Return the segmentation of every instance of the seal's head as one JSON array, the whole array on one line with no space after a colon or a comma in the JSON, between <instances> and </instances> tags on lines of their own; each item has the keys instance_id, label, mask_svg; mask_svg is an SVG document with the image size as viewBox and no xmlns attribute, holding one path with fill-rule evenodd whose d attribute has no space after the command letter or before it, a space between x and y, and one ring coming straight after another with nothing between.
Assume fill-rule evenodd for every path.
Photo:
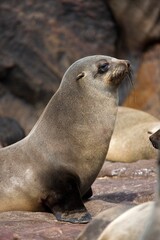
<instances>
[{"instance_id":1,"label":"seal's head","mask_svg":"<svg viewBox=\"0 0 160 240\"><path fill-rule=\"evenodd\" d=\"M107 88L114 89L118 87L118 86L124 78L126 75L130 76L131 68L130 70L130 65L129 61L125 60L120 60L112 57L101 55L97 55L93 56L89 56L81 59L72 64L68 70L66 72L62 80L62 84L72 84L78 84L79 86L88 85L90 86L90 88L95 87L99 89L103 90Z\"/></svg>"},{"instance_id":2,"label":"seal's head","mask_svg":"<svg viewBox=\"0 0 160 240\"><path fill-rule=\"evenodd\" d=\"M160 151L160 129L157 131L149 137L149 139L151 142L154 148L159 149Z\"/></svg>"}]
</instances>

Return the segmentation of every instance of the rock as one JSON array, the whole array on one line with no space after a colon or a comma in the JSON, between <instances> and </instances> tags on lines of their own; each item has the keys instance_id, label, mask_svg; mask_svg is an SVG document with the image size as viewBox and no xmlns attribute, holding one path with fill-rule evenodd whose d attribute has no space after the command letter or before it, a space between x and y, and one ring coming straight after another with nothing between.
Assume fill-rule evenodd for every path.
<instances>
[{"instance_id":1,"label":"rock","mask_svg":"<svg viewBox=\"0 0 160 240\"><path fill-rule=\"evenodd\" d=\"M30 104L29 104L23 100L21 100L17 97L12 94L7 90L5 89L3 93L1 91L0 98L0 116L6 116L12 118L13 118L19 122L23 129L25 129L25 133L28 134L31 129L36 122L41 113L43 108L38 106L35 108ZM0 86L1 90L5 88L1 88L1 84Z\"/></svg>"},{"instance_id":2,"label":"rock","mask_svg":"<svg viewBox=\"0 0 160 240\"><path fill-rule=\"evenodd\" d=\"M135 1L129 0L125 0L122 2L114 0L106 0L106 2L110 7L117 24L120 29L120 38L118 42L119 44L119 50L120 54L124 54L124 51L128 52L132 55L140 54L141 52L149 46L153 46L156 42L160 41L160 29L159 6L159 2L156 0L140 0L142 1L136 0Z\"/></svg>"},{"instance_id":3,"label":"rock","mask_svg":"<svg viewBox=\"0 0 160 240\"><path fill-rule=\"evenodd\" d=\"M96 190L93 195L93 199L97 199L104 200L108 202L117 203L131 202L137 204L142 203L147 201L151 201L154 199L155 195L154 191L156 182L156 160L140 160L134 163L129 163L105 162L100 172L98 177L93 186Z\"/></svg>"},{"instance_id":4,"label":"rock","mask_svg":"<svg viewBox=\"0 0 160 240\"><path fill-rule=\"evenodd\" d=\"M25 137L25 133L21 126L19 124L16 120L8 117L0 117L0 145L3 147L5 147L14 143L24 138Z\"/></svg>"},{"instance_id":5,"label":"rock","mask_svg":"<svg viewBox=\"0 0 160 240\"><path fill-rule=\"evenodd\" d=\"M159 71L159 49L157 53L157 49L156 45L160 46L159 45L160 41L160 21L159 2L156 0L150 1L152 0L134 0L136 1L128 0L124 0L123 2L114 0L105 0L106 3L110 8L117 25L118 36L117 40L117 44L116 48L118 57L125 58L129 59L132 64L134 75L133 81L136 85L135 87L135 91L131 87L126 89L124 84L121 89L120 100L120 104L122 104L130 91L132 89L132 99L129 94L128 104L125 104L125 106L134 107L145 111L148 107L148 111L156 116L160 116L159 111L159 93L160 91L158 85L154 81L158 82L160 74ZM151 48L155 49L150 60L149 67L148 64L146 53L148 55ZM141 107L143 103L144 107Z\"/></svg>"},{"instance_id":6,"label":"rock","mask_svg":"<svg viewBox=\"0 0 160 240\"><path fill-rule=\"evenodd\" d=\"M149 177L154 178L156 173L156 161L153 159L149 159L151 160L140 160L136 162L130 163L111 162L107 161L104 164L98 176L99 177L101 178L106 177L111 177L120 178L118 177L124 178L124 177L129 179L136 178L134 179L141 178L147 178Z\"/></svg>"},{"instance_id":7,"label":"rock","mask_svg":"<svg viewBox=\"0 0 160 240\"><path fill-rule=\"evenodd\" d=\"M126 106L141 109L150 113L159 118L160 118L160 110L159 106L160 98L160 88L159 84L160 68L160 61L159 57L160 53L160 44L157 44L145 52L142 57L141 63L139 67L135 81L135 86L128 98L126 100L124 104L124 106Z\"/></svg>"},{"instance_id":8,"label":"rock","mask_svg":"<svg viewBox=\"0 0 160 240\"><path fill-rule=\"evenodd\" d=\"M55 239L53 240L64 239L69 240L74 239L74 236L78 236L77 235L84 227L84 225L79 225L69 224L58 222L54 219L53 215L48 213L42 213L20 212L6 212L0 214L0 239L11 240L17 240L24 239L22 240L35 239Z\"/></svg>"},{"instance_id":9,"label":"rock","mask_svg":"<svg viewBox=\"0 0 160 240\"><path fill-rule=\"evenodd\" d=\"M114 22L110 13L103 2L94 2L90 0L86 3L81 1L74 2L73 0L62 0L58 2L47 0L48 1L37 0L18 3L15 1L1 1L0 5L1 9L0 22L0 54L1 58L0 65L1 80L15 95L23 98L32 103L39 101L46 103L57 89L59 85L64 72L75 60L87 55L102 53L102 44L103 46L103 54L113 55L115 50L114 43L116 34Z\"/></svg>"}]
</instances>

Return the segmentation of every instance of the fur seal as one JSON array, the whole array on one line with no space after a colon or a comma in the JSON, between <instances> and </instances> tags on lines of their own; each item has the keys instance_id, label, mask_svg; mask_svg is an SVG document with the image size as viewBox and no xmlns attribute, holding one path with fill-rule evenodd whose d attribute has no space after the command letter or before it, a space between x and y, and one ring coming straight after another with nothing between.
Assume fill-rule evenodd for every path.
<instances>
[{"instance_id":1,"label":"fur seal","mask_svg":"<svg viewBox=\"0 0 160 240\"><path fill-rule=\"evenodd\" d=\"M149 139L151 142L154 148L160 150L160 127L158 130L149 137ZM158 165L159 163L159 157L158 159Z\"/></svg>"},{"instance_id":2,"label":"fur seal","mask_svg":"<svg viewBox=\"0 0 160 240\"><path fill-rule=\"evenodd\" d=\"M153 206L153 202L145 202L128 210L118 217L108 225L105 229L97 239L98 240L125 240L135 240L139 239L146 225L148 219L151 213Z\"/></svg>"},{"instance_id":3,"label":"fur seal","mask_svg":"<svg viewBox=\"0 0 160 240\"><path fill-rule=\"evenodd\" d=\"M48 104L38 121L29 134L22 140L10 146L0 150L0 167L1 171L0 180L0 211L18 210L35 211L46 209L52 212L58 220L76 223L87 223L91 218L83 203L82 198L90 197L92 193L90 188L104 163L110 140L114 127L116 117L118 100L117 91L118 87L124 78L130 74L130 63L126 60L119 60L111 57L99 55L82 58L71 65L64 75L59 88Z\"/></svg>"},{"instance_id":4,"label":"fur seal","mask_svg":"<svg viewBox=\"0 0 160 240\"><path fill-rule=\"evenodd\" d=\"M84 230L84 231L81 232L76 240L86 240L88 239L97 240L97 239L105 228L115 219L123 213L128 210L132 207L133 207L133 204L128 204L124 205L120 204L120 205L115 206L105 210L99 213L87 226Z\"/></svg>"},{"instance_id":5,"label":"fur seal","mask_svg":"<svg viewBox=\"0 0 160 240\"><path fill-rule=\"evenodd\" d=\"M149 139L155 148L158 149L157 167L158 168L157 175L157 198L153 206L152 212L145 227L144 233L143 233L141 238L139 239L142 240L150 240L154 239L155 240L159 240L160 238L160 128L158 131L151 135Z\"/></svg>"},{"instance_id":6,"label":"fur seal","mask_svg":"<svg viewBox=\"0 0 160 240\"><path fill-rule=\"evenodd\" d=\"M106 159L110 161L123 162L134 162L141 159L155 159L157 156L157 152L155 148L150 144L149 138L150 134L155 132L156 130L160 128L160 120L146 112L126 107L118 107L118 111L114 131L110 143L109 148Z\"/></svg>"}]
</instances>

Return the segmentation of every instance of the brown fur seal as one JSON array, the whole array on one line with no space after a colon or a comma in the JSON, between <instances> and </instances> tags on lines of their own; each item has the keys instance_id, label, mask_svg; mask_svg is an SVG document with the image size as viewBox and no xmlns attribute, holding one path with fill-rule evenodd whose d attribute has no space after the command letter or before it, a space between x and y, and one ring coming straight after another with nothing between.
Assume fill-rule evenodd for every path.
<instances>
[{"instance_id":1,"label":"brown fur seal","mask_svg":"<svg viewBox=\"0 0 160 240\"><path fill-rule=\"evenodd\" d=\"M140 240L159 240L160 238L160 128L157 132L150 136L150 140L155 148L159 150L158 157L157 166L158 164L158 169L157 174L158 172L157 181L157 198L154 204L151 215L148 219L148 221L145 227L145 230Z\"/></svg>"},{"instance_id":2,"label":"brown fur seal","mask_svg":"<svg viewBox=\"0 0 160 240\"><path fill-rule=\"evenodd\" d=\"M107 160L121 162L134 162L141 159L155 159L157 156L157 152L155 148L150 144L149 138L150 134L154 132L160 128L160 121L153 116L143 111L125 107L119 107L114 130L110 143L108 152L106 158Z\"/></svg>"},{"instance_id":3,"label":"brown fur seal","mask_svg":"<svg viewBox=\"0 0 160 240\"><path fill-rule=\"evenodd\" d=\"M97 239L98 240L138 240L144 230L144 228L151 213L153 206L153 202L146 202L132 208L125 212L114 220L114 221L109 224Z\"/></svg>"},{"instance_id":4,"label":"brown fur seal","mask_svg":"<svg viewBox=\"0 0 160 240\"><path fill-rule=\"evenodd\" d=\"M55 214L57 220L84 223L89 221L91 217L81 199L91 196L91 192L90 188L101 168L104 162L113 130L115 122L117 110L117 88L122 81L130 72L130 65L128 61L120 60L111 57L100 55L83 58L74 63L65 73L59 88L48 104L40 118L28 136L19 142L0 151L0 167L1 171L0 180L0 211L18 210L37 211L46 208Z\"/></svg>"},{"instance_id":5,"label":"brown fur seal","mask_svg":"<svg viewBox=\"0 0 160 240\"><path fill-rule=\"evenodd\" d=\"M158 131L157 131L150 136L149 138L154 148L158 149L159 151L160 149L160 129L159 127ZM159 163L159 157L158 159L158 165Z\"/></svg>"},{"instance_id":6,"label":"brown fur seal","mask_svg":"<svg viewBox=\"0 0 160 240\"><path fill-rule=\"evenodd\" d=\"M120 205L115 206L105 210L105 211L100 212L87 226L79 235L77 239L78 240L97 240L97 239L105 228L115 219L120 215L132 207L133 207L133 204L123 205L120 204Z\"/></svg>"}]
</instances>

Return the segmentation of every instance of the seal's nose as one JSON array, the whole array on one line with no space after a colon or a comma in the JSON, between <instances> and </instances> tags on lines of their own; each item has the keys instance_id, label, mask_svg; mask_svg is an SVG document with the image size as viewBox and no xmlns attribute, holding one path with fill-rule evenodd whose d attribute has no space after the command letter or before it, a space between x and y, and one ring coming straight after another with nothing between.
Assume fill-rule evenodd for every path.
<instances>
[{"instance_id":1,"label":"seal's nose","mask_svg":"<svg viewBox=\"0 0 160 240\"><path fill-rule=\"evenodd\" d=\"M124 66L128 69L129 69L131 65L129 61L127 60L121 60L120 59L119 64Z\"/></svg>"}]
</instances>

